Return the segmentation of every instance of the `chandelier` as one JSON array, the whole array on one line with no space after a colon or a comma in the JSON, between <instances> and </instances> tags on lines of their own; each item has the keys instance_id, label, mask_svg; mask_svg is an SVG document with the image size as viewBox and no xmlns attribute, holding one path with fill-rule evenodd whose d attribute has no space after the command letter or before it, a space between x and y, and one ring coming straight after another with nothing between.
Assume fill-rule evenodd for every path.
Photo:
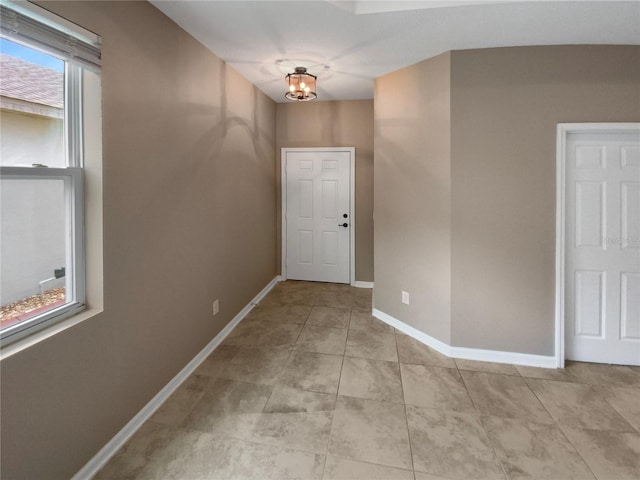
<instances>
[{"instance_id":1,"label":"chandelier","mask_svg":"<svg viewBox=\"0 0 640 480\"><path fill-rule=\"evenodd\" d=\"M287 99L295 101L309 101L317 98L316 91L316 85L317 77L307 72L307 68L303 67L295 67L295 71L286 75L286 79L288 86L288 90L285 96Z\"/></svg>"}]
</instances>

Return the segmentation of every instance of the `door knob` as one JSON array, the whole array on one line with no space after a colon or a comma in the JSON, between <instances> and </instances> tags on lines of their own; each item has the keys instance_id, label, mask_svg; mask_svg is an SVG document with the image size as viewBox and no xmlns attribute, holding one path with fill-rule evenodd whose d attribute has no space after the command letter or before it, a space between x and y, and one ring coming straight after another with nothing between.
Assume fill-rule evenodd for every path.
<instances>
[{"instance_id":1,"label":"door knob","mask_svg":"<svg viewBox=\"0 0 640 480\"><path fill-rule=\"evenodd\" d=\"M348 223L345 222L345 223L337 225L340 227L340 226L343 227L348 227Z\"/></svg>"},{"instance_id":2,"label":"door knob","mask_svg":"<svg viewBox=\"0 0 640 480\"><path fill-rule=\"evenodd\" d=\"M344 213L343 216L343 218L348 218L348 214L346 213Z\"/></svg>"}]
</instances>

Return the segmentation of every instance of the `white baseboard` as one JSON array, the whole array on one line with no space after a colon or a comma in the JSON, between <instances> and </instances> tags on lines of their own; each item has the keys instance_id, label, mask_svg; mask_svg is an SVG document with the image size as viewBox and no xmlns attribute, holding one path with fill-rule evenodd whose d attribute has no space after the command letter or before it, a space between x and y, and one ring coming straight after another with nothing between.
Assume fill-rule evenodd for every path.
<instances>
[{"instance_id":1,"label":"white baseboard","mask_svg":"<svg viewBox=\"0 0 640 480\"><path fill-rule=\"evenodd\" d=\"M460 347L452 347L452 357L461 359L511 364L525 366L554 369L557 368L557 361L555 356L547 356L514 352L496 351L480 349Z\"/></svg>"},{"instance_id":2,"label":"white baseboard","mask_svg":"<svg viewBox=\"0 0 640 480\"><path fill-rule=\"evenodd\" d=\"M372 289L374 287L374 283L372 282L358 281L354 281L354 282L352 285L353 287L360 288Z\"/></svg>"},{"instance_id":3,"label":"white baseboard","mask_svg":"<svg viewBox=\"0 0 640 480\"><path fill-rule=\"evenodd\" d=\"M87 480L92 478L131 437L155 412L171 395L223 341L240 322L270 290L274 288L281 279L277 276L257 294L200 352L166 385L83 467L73 476L71 480Z\"/></svg>"},{"instance_id":4,"label":"white baseboard","mask_svg":"<svg viewBox=\"0 0 640 480\"><path fill-rule=\"evenodd\" d=\"M538 367L545 368L557 368L557 361L555 356L549 356L537 355L514 352L495 351L489 350L451 346L414 328L391 316L377 309L373 309L372 315L382 321L392 326L400 331L448 357L470 360Z\"/></svg>"},{"instance_id":5,"label":"white baseboard","mask_svg":"<svg viewBox=\"0 0 640 480\"><path fill-rule=\"evenodd\" d=\"M383 312L374 308L372 314L374 317L392 326L398 330L444 355L451 357L451 346L418 330Z\"/></svg>"}]
</instances>

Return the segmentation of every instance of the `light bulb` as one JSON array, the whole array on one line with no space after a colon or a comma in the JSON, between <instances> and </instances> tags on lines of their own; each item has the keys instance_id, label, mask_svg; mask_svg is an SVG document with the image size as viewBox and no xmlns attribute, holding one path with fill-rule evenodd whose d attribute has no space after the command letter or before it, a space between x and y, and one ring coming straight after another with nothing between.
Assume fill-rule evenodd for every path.
<instances>
[{"instance_id":1,"label":"light bulb","mask_svg":"<svg viewBox=\"0 0 640 480\"><path fill-rule=\"evenodd\" d=\"M308 87L304 88L304 91L307 93L311 92L310 91L310 89L311 88Z\"/></svg>"},{"instance_id":2,"label":"light bulb","mask_svg":"<svg viewBox=\"0 0 640 480\"><path fill-rule=\"evenodd\" d=\"M300 83L300 88L303 89L305 89L305 83L303 82Z\"/></svg>"},{"instance_id":3,"label":"light bulb","mask_svg":"<svg viewBox=\"0 0 640 480\"><path fill-rule=\"evenodd\" d=\"M292 93L293 92L295 91L295 87L294 85L290 85L289 89Z\"/></svg>"}]
</instances>

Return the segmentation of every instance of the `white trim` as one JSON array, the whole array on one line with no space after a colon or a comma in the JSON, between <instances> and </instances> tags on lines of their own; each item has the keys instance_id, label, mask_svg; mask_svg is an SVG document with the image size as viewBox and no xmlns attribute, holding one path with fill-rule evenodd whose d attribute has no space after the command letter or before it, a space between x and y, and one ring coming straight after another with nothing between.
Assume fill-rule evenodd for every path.
<instances>
[{"instance_id":1,"label":"white trim","mask_svg":"<svg viewBox=\"0 0 640 480\"><path fill-rule=\"evenodd\" d=\"M556 245L555 268L555 290L556 294L555 303L555 366L563 369L565 360L565 250L565 219L566 197L565 193L566 165L566 141L569 134L574 133L624 133L636 131L640 133L640 123L562 123L557 125L556 160Z\"/></svg>"},{"instance_id":2,"label":"white trim","mask_svg":"<svg viewBox=\"0 0 640 480\"><path fill-rule=\"evenodd\" d=\"M431 348L449 357L452 357L452 347L449 345L435 338L430 336L423 332L381 311L374 308L372 314L374 317L382 321Z\"/></svg>"},{"instance_id":3,"label":"white trim","mask_svg":"<svg viewBox=\"0 0 640 480\"><path fill-rule=\"evenodd\" d=\"M0 332L0 347L4 348L10 344L49 327L54 324L77 314L85 309L85 288L84 207L84 184L83 169L74 167L63 168L45 167L18 167L8 166L0 168L0 177L5 178L26 180L37 179L55 179L64 181L64 201L66 242L65 247L65 267L68 273L65 277L65 287L67 292L71 292L72 296L67 298L67 302L56 308L47 310L36 316L10 326Z\"/></svg>"},{"instance_id":4,"label":"white trim","mask_svg":"<svg viewBox=\"0 0 640 480\"><path fill-rule=\"evenodd\" d=\"M359 281L354 281L351 285L357 288L373 289L374 288L374 284L373 282Z\"/></svg>"},{"instance_id":5,"label":"white trim","mask_svg":"<svg viewBox=\"0 0 640 480\"><path fill-rule=\"evenodd\" d=\"M564 213L565 205L565 190L564 186L565 172L565 164L566 138L568 131L564 125L560 124L557 127L556 175L556 239L555 272L555 350L556 364L557 368L564 368L565 355L564 348L565 344L564 333L564 306L565 264L564 253L565 223Z\"/></svg>"},{"instance_id":6,"label":"white trim","mask_svg":"<svg viewBox=\"0 0 640 480\"><path fill-rule=\"evenodd\" d=\"M449 357L470 360L520 365L547 368L556 368L556 360L554 356L546 356L512 352L497 351L462 347L458 347L452 346L416 329L389 315L377 309L373 309L372 314L374 317L382 321L444 355Z\"/></svg>"},{"instance_id":7,"label":"white trim","mask_svg":"<svg viewBox=\"0 0 640 480\"><path fill-rule=\"evenodd\" d=\"M281 277L277 276L259 292L204 348L166 385L86 464L73 476L71 480L87 480L93 477L117 452L132 436L155 412L171 395L223 341L229 334L246 316L263 297L281 281Z\"/></svg>"},{"instance_id":8,"label":"white trim","mask_svg":"<svg viewBox=\"0 0 640 480\"><path fill-rule=\"evenodd\" d=\"M286 176L286 153L285 148L281 148L281 216L281 277L283 281L287 279L286 248L287 242L287 229L286 206L287 199Z\"/></svg>"},{"instance_id":9,"label":"white trim","mask_svg":"<svg viewBox=\"0 0 640 480\"><path fill-rule=\"evenodd\" d=\"M355 245L356 219L355 198L355 165L356 161L355 152L355 146L348 149L350 153L350 183L349 187L350 191L350 217L349 221L350 227L350 282L351 286L355 286L355 256L356 258Z\"/></svg>"},{"instance_id":10,"label":"white trim","mask_svg":"<svg viewBox=\"0 0 640 480\"><path fill-rule=\"evenodd\" d=\"M498 351L461 347L452 347L452 357L461 359L488 362L509 364L553 369L557 368L555 356L548 356L522 353L518 352L512 352Z\"/></svg>"},{"instance_id":11,"label":"white trim","mask_svg":"<svg viewBox=\"0 0 640 480\"><path fill-rule=\"evenodd\" d=\"M83 104L85 163L83 170L84 174L85 209L84 214L85 273L86 283L85 291L86 309L48 327L0 348L0 361L24 351L58 334L98 315L103 311L103 233L102 134L101 95L100 76L91 72L85 71L83 80L84 100Z\"/></svg>"},{"instance_id":12,"label":"white trim","mask_svg":"<svg viewBox=\"0 0 640 480\"><path fill-rule=\"evenodd\" d=\"M311 147L297 148L283 147L281 150L281 234L281 276L282 280L287 280L286 255L287 240L286 229L286 207L287 203L286 180L286 152L321 152L325 151L334 152L349 152L350 156L350 216L350 261L349 284L356 287L355 272L355 230L356 226L355 203L355 166L356 160L355 151L355 147Z\"/></svg>"},{"instance_id":13,"label":"white trim","mask_svg":"<svg viewBox=\"0 0 640 480\"><path fill-rule=\"evenodd\" d=\"M65 151L67 160L69 166L81 168L84 167L84 153L83 140L84 130L83 107L83 71L81 67L70 63L65 64L64 82L64 86L66 94L64 100L64 113L66 117L64 124Z\"/></svg>"}]
</instances>

